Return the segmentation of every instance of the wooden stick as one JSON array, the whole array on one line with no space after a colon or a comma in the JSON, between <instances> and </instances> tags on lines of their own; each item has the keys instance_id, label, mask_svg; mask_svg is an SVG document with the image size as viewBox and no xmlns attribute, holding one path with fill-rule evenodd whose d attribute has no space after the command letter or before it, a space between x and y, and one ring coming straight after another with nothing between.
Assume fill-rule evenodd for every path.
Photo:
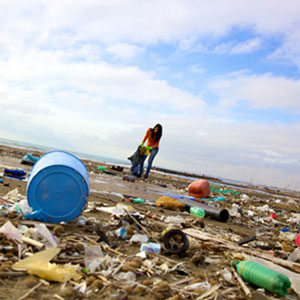
<instances>
[{"instance_id":1,"label":"wooden stick","mask_svg":"<svg viewBox=\"0 0 300 300\"><path fill-rule=\"evenodd\" d=\"M102 281L108 284L110 284L112 283L103 276L99 274L96 276Z\"/></svg>"},{"instance_id":2,"label":"wooden stick","mask_svg":"<svg viewBox=\"0 0 300 300\"><path fill-rule=\"evenodd\" d=\"M201 297L195 298L198 300L204 299L208 297L214 293L219 289L221 285L219 284L215 284L217 285L212 286L210 289L200 296Z\"/></svg>"},{"instance_id":3,"label":"wooden stick","mask_svg":"<svg viewBox=\"0 0 300 300\"><path fill-rule=\"evenodd\" d=\"M19 277L27 275L27 272L0 272L0 278L15 277Z\"/></svg>"},{"instance_id":4,"label":"wooden stick","mask_svg":"<svg viewBox=\"0 0 300 300\"><path fill-rule=\"evenodd\" d=\"M27 237L22 237L21 240L23 242L34 246L38 248L43 248L44 246L44 244L42 243Z\"/></svg>"},{"instance_id":5,"label":"wooden stick","mask_svg":"<svg viewBox=\"0 0 300 300\"><path fill-rule=\"evenodd\" d=\"M237 279L241 286L246 296L247 297L251 297L251 292L248 287L247 287L242 279L239 275L234 268L231 267L231 268L233 272L233 273Z\"/></svg>"},{"instance_id":6,"label":"wooden stick","mask_svg":"<svg viewBox=\"0 0 300 300\"><path fill-rule=\"evenodd\" d=\"M238 251L250 254L254 256L260 257L279 265L287 268L297 273L300 273L300 264L295 262L288 261L277 257L271 256L261 252L258 252L257 250L249 248L245 248L237 245L236 244L224 239L218 238L211 234L197 230L191 229L185 229L182 231L188 235L200 240L213 242L218 245L219 245L220 248L224 247L224 248L236 251Z\"/></svg>"},{"instance_id":7,"label":"wooden stick","mask_svg":"<svg viewBox=\"0 0 300 300\"><path fill-rule=\"evenodd\" d=\"M54 298L56 298L60 300L66 300L57 294L56 295L55 293Z\"/></svg>"},{"instance_id":8,"label":"wooden stick","mask_svg":"<svg viewBox=\"0 0 300 300\"><path fill-rule=\"evenodd\" d=\"M100 246L99 243L96 242L96 241L89 238L85 236L84 235L84 239L91 243L92 244L98 246Z\"/></svg>"},{"instance_id":9,"label":"wooden stick","mask_svg":"<svg viewBox=\"0 0 300 300\"><path fill-rule=\"evenodd\" d=\"M127 256L127 255L118 251L114 249L113 249L107 245L104 245L100 244L102 248L102 249L107 250L112 253L115 254L119 255L120 256Z\"/></svg>"},{"instance_id":10,"label":"wooden stick","mask_svg":"<svg viewBox=\"0 0 300 300\"><path fill-rule=\"evenodd\" d=\"M28 297L29 295L43 284L43 282L40 282L25 294L19 298L18 299L18 300L22 300Z\"/></svg>"},{"instance_id":11,"label":"wooden stick","mask_svg":"<svg viewBox=\"0 0 300 300\"><path fill-rule=\"evenodd\" d=\"M136 219L129 214L128 215L137 225L141 227L143 231L147 234L147 236L151 237L156 243L160 243L156 240L158 239L153 238L151 233L149 232L148 231L144 226L139 223Z\"/></svg>"}]
</instances>

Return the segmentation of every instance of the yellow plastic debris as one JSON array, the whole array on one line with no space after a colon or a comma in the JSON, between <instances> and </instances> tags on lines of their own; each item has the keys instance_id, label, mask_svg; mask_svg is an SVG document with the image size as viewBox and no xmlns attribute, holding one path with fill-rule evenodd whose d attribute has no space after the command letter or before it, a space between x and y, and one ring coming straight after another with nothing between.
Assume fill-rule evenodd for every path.
<instances>
[{"instance_id":1,"label":"yellow plastic debris","mask_svg":"<svg viewBox=\"0 0 300 300\"><path fill-rule=\"evenodd\" d=\"M26 271L30 274L36 275L43 279L50 281L65 282L71 279L75 280L79 280L81 277L76 271L73 266L69 265L60 266L53 263L49 263L51 259L52 259L60 252L60 248L49 248L45 250L17 262L12 266L12 269L18 271Z\"/></svg>"},{"instance_id":2,"label":"yellow plastic debris","mask_svg":"<svg viewBox=\"0 0 300 300\"><path fill-rule=\"evenodd\" d=\"M181 210L185 208L185 204L184 204L177 200L171 197L165 196L161 196L156 202L156 206L158 207L162 207L166 209L177 210Z\"/></svg>"}]
</instances>

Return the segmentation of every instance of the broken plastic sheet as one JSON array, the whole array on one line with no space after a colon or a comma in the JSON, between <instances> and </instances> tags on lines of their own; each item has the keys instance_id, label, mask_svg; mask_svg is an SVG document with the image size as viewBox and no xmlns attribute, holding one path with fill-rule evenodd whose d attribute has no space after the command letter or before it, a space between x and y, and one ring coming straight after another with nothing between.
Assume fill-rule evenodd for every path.
<instances>
[{"instance_id":1,"label":"broken plastic sheet","mask_svg":"<svg viewBox=\"0 0 300 300\"><path fill-rule=\"evenodd\" d=\"M111 207L97 207L96 210L104 212L109 213L117 217L120 217L125 216L129 213L133 213L134 210L132 206L128 205L125 205L120 203L115 206Z\"/></svg>"},{"instance_id":2,"label":"broken plastic sheet","mask_svg":"<svg viewBox=\"0 0 300 300\"><path fill-rule=\"evenodd\" d=\"M239 195L239 192L233 190L227 189L224 190L223 188L219 188L214 186L210 186L210 190L212 193L216 193L229 194Z\"/></svg>"},{"instance_id":3,"label":"broken plastic sheet","mask_svg":"<svg viewBox=\"0 0 300 300\"><path fill-rule=\"evenodd\" d=\"M57 241L56 239L49 230L46 226L45 224L35 224L35 227L41 236L46 240L45 244L47 248L53 247L57 247Z\"/></svg>"},{"instance_id":4,"label":"broken plastic sheet","mask_svg":"<svg viewBox=\"0 0 300 300\"><path fill-rule=\"evenodd\" d=\"M100 246L92 245L94 246L85 245L84 250L84 258L85 266L88 270L88 271L93 273L94 272L98 269L101 263L101 259L103 255L102 250Z\"/></svg>"},{"instance_id":5,"label":"broken plastic sheet","mask_svg":"<svg viewBox=\"0 0 300 300\"><path fill-rule=\"evenodd\" d=\"M22 235L18 229L9 221L7 221L0 229L0 233L4 234L8 239L15 240L21 240L23 236Z\"/></svg>"},{"instance_id":6,"label":"broken plastic sheet","mask_svg":"<svg viewBox=\"0 0 300 300\"><path fill-rule=\"evenodd\" d=\"M30 274L36 275L43 279L51 281L61 282L65 282L72 279L74 280L78 280L82 277L76 272L76 267L68 264L63 266L59 265L59 266L54 263L50 263L51 259L52 259L60 252L60 248L49 248L45 250L37 253L31 256L21 260L15 263L12 267L13 270L20 271L26 271Z\"/></svg>"},{"instance_id":7,"label":"broken plastic sheet","mask_svg":"<svg viewBox=\"0 0 300 300\"><path fill-rule=\"evenodd\" d=\"M5 195L2 198L2 199L11 203L14 203L22 200L26 197L19 193L19 192L18 188L16 188L10 191Z\"/></svg>"}]
</instances>

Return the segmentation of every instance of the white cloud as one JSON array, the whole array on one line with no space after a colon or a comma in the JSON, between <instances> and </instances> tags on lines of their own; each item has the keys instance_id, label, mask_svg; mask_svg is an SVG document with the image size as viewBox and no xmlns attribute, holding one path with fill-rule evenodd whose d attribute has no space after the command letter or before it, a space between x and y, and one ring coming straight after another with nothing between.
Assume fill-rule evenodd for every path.
<instances>
[{"instance_id":1,"label":"white cloud","mask_svg":"<svg viewBox=\"0 0 300 300\"><path fill-rule=\"evenodd\" d=\"M282 108L292 112L300 113L300 103L299 99L300 89L300 80L289 79L284 77L277 77L271 74L258 75L250 74L240 74L236 74L214 81L210 87L217 93L218 93L222 103L227 106L233 106L241 101L245 101L249 103L251 107L259 109L278 108Z\"/></svg>"},{"instance_id":2,"label":"white cloud","mask_svg":"<svg viewBox=\"0 0 300 300\"><path fill-rule=\"evenodd\" d=\"M233 46L230 52L230 54L242 54L249 53L253 52L257 50L261 47L261 39L257 38L253 39L251 39L241 43L239 43Z\"/></svg>"},{"instance_id":3,"label":"white cloud","mask_svg":"<svg viewBox=\"0 0 300 300\"><path fill-rule=\"evenodd\" d=\"M250 53L262 46L265 38L275 39L280 45L270 58L287 61L300 67L299 35L300 6L297 0L284 1L279 0L251 1L191 1L169 0L161 1L113 0L109 1L81 0L71 2L67 0L42 2L37 0L19 1L0 1L0 103L1 107L0 136L85 152L126 158L139 142L147 128L159 122L164 125L164 134L156 164L167 167L232 178L269 184L286 185L292 182L291 187L299 187L299 122L293 124L261 125L236 120L234 115L217 109L212 104L209 110L202 99L187 91L171 85L151 69L147 72L135 65L134 58L142 54L156 55L156 48L171 48L183 55L198 52L206 52L210 45L204 42L208 40L214 44L224 37L229 40L233 29L245 30L258 37L235 45L231 42L223 45L223 51L230 53ZM258 109L279 108L299 113L299 81L271 75L256 75L250 72L237 72L223 78L216 78L209 88L204 85L203 89L216 94L221 101L220 108L231 107L243 99ZM190 66L190 72L199 73L204 72L199 59L199 64ZM104 61L108 53L120 59L112 65ZM157 55L162 70L168 57ZM130 59L132 66L122 66L122 59ZM180 78L181 68L175 70Z\"/></svg>"},{"instance_id":4,"label":"white cloud","mask_svg":"<svg viewBox=\"0 0 300 300\"><path fill-rule=\"evenodd\" d=\"M200 65L191 65L189 68L189 70L193 73L200 74L205 73L206 69L205 71L205 68Z\"/></svg>"},{"instance_id":5,"label":"white cloud","mask_svg":"<svg viewBox=\"0 0 300 300\"><path fill-rule=\"evenodd\" d=\"M299 65L299 56L300 16L300 6L298 0L283 1L279 0L265 0L263 7L260 1L256 0L220 2L215 0L207 2L200 1L156 0L149 2L133 0L122 1L114 0L107 2L92 0L79 0L71 4L66 0L43 2L33 0L24 2L18 1L2 2L0 12L1 23L6 25L0 27L0 36L6 41L14 37L6 47L6 51L13 51L11 45L20 40L37 47L45 47L58 48L75 45L79 43L105 43L110 45L129 44L149 45L159 41L170 42L175 41L180 43L182 48L187 50L199 45L199 39L209 37L214 38L228 34L234 28L252 30L261 36L273 37L282 39L283 44L275 54ZM254 39L250 44L241 45L235 49L238 53L258 47L259 41ZM115 50L124 54L133 50Z\"/></svg>"},{"instance_id":6,"label":"white cloud","mask_svg":"<svg viewBox=\"0 0 300 300\"><path fill-rule=\"evenodd\" d=\"M133 45L125 43L120 43L122 44L116 44L108 47L106 50L108 53L116 57L117 58L133 58L140 54L144 51L143 48Z\"/></svg>"},{"instance_id":7,"label":"white cloud","mask_svg":"<svg viewBox=\"0 0 300 300\"><path fill-rule=\"evenodd\" d=\"M238 54L247 54L256 51L260 48L262 43L260 38L255 38L254 39L250 39L246 41L237 43L235 44L231 42L225 43L223 43L215 47L214 52L214 53L221 54L233 54L231 55Z\"/></svg>"}]
</instances>

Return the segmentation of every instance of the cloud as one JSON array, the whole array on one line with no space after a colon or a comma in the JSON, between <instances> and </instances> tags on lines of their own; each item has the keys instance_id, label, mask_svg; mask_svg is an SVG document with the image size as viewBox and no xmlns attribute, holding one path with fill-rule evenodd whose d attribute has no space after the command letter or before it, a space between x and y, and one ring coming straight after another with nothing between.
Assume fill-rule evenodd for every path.
<instances>
[{"instance_id":1,"label":"cloud","mask_svg":"<svg viewBox=\"0 0 300 300\"><path fill-rule=\"evenodd\" d=\"M125 43L120 43L122 44L117 44L110 46L106 49L106 52L116 57L117 58L133 58L138 55L142 53L144 51L142 47L140 47L133 45Z\"/></svg>"},{"instance_id":2,"label":"cloud","mask_svg":"<svg viewBox=\"0 0 300 300\"><path fill-rule=\"evenodd\" d=\"M209 1L209 2L169 0L162 1L154 0L150 3L134 0L101 2L93 0L84 1L80 0L70 5L69 0L42 2L35 0L25 2L20 1L11 1L7 3L1 3L0 17L3 25L0 29L0 36L6 41L10 41L6 47L6 51L14 51L12 45L21 40L25 43L39 48L47 46L51 48L73 47L79 43L103 43L113 47L117 45L124 49L110 48L115 53L125 55L131 55L133 49L124 45L137 44L141 47L159 42L169 43L174 42L179 42L182 49L190 49L201 46L201 41L210 38L214 39L230 34L232 29L248 30L263 37L272 37L284 42L274 54L299 66L299 50L300 22L300 6L297 0L292 0L284 3L280 0L270 0L264 1L263 10L259 0L242 2L235 0L229 2ZM252 51L259 46L259 40L255 39L232 49L237 53Z\"/></svg>"},{"instance_id":3,"label":"cloud","mask_svg":"<svg viewBox=\"0 0 300 300\"><path fill-rule=\"evenodd\" d=\"M258 75L252 74L245 74L237 73L224 78L220 78L212 83L211 88L217 93L222 104L228 106L236 106L240 101L247 101L252 108L261 109L268 109L272 108L283 109L290 112L300 113L300 107L299 97L300 89L300 80L290 79L284 77L280 77L269 74Z\"/></svg>"},{"instance_id":4,"label":"cloud","mask_svg":"<svg viewBox=\"0 0 300 300\"><path fill-rule=\"evenodd\" d=\"M274 125L243 120L231 111L243 101L259 111L273 108L294 114L299 112L299 80L276 76L271 73L259 74L237 70L226 76L214 75L204 62L213 46L227 40L218 50L230 54L251 53L260 49L266 40L275 40L277 49L268 57L276 62L294 64L300 68L299 38L300 34L300 6L297 1L265 0L263 6L259 0L221 2L216 0L208 1L154 0L150 2L131 0L113 0L109 1L79 0L71 4L66 0L42 2L36 0L14 1L0 3L0 103L1 107L0 136L101 155L126 158L136 148L147 128L159 122L165 127L159 155L155 161L157 165L194 172L282 186L292 183L291 187L299 187L299 134L300 126L298 120L288 125L278 122ZM183 81L184 89L170 84L162 74L168 74L170 57L175 52L177 59L171 72L179 79L186 69L194 75L206 72L208 77L191 88ZM238 42L233 38L236 30L240 33L247 33L255 38ZM156 56L159 66L152 66L151 55ZM143 65L134 59L143 57ZM206 99L199 98L197 94L208 95ZM212 93L215 98L210 102Z\"/></svg>"},{"instance_id":5,"label":"cloud","mask_svg":"<svg viewBox=\"0 0 300 300\"><path fill-rule=\"evenodd\" d=\"M206 73L204 72L206 71L205 68L200 65L191 65L189 68L190 72L198 74Z\"/></svg>"},{"instance_id":6,"label":"cloud","mask_svg":"<svg viewBox=\"0 0 300 300\"><path fill-rule=\"evenodd\" d=\"M300 69L300 34L298 30L292 30L284 39L283 43L272 53L268 55L268 58L273 61L275 61L286 64L290 64L295 65ZM299 21L299 25L300 27L300 23Z\"/></svg>"},{"instance_id":7,"label":"cloud","mask_svg":"<svg viewBox=\"0 0 300 300\"><path fill-rule=\"evenodd\" d=\"M230 55L239 54L246 54L254 52L260 49L262 43L260 38L255 38L254 39L250 39L246 41L237 43L235 44L231 42L225 43L223 43L215 47L214 52L214 53L221 54L232 54Z\"/></svg>"}]
</instances>

